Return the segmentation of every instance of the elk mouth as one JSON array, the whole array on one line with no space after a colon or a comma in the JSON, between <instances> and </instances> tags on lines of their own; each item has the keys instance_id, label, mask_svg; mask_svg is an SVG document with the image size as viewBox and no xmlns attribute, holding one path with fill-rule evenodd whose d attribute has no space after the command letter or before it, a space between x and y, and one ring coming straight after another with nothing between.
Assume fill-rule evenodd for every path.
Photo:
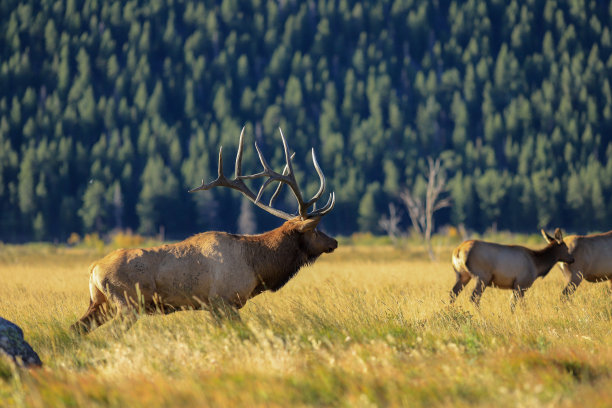
<instances>
[{"instance_id":1,"label":"elk mouth","mask_svg":"<svg viewBox=\"0 0 612 408\"><path fill-rule=\"evenodd\" d=\"M338 246L337 242L334 242L333 245L332 245L325 250L324 249L324 253L330 253L334 252L334 251L337 247Z\"/></svg>"}]
</instances>

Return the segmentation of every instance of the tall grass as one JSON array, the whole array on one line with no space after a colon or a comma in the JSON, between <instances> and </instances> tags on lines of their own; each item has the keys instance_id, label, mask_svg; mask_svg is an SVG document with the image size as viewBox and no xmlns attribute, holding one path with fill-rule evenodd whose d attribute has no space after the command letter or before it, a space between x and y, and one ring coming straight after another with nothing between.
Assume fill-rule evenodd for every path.
<instances>
[{"instance_id":1,"label":"tall grass","mask_svg":"<svg viewBox=\"0 0 612 408\"><path fill-rule=\"evenodd\" d=\"M181 312L166 316L143 316L130 331L121 332L112 327L102 327L86 337L74 337L67 329L85 310L88 303L87 265L99 256L96 249L42 246L0 246L0 315L19 324L45 364L43 370L19 370L0 359L0 406L72 406L151 407L176 406L352 406L612 406L612 301L607 284L583 284L570 302L559 299L564 282L557 268L527 292L525 302L511 314L509 291L486 289L479 310L469 303L471 284L452 307L446 302L455 277L449 263L451 247L437 246L439 261L429 262L425 250L417 246L398 248L387 246L341 246L334 254L322 256L313 266L304 269L278 293L265 293L249 301L241 311L242 322L217 325L205 311Z\"/></svg>"}]
</instances>

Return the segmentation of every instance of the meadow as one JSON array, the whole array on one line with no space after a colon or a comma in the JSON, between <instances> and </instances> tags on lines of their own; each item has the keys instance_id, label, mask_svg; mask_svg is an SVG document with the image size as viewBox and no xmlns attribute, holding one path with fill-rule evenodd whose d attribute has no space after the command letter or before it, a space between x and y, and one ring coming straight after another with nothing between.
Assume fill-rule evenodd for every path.
<instances>
[{"instance_id":1,"label":"meadow","mask_svg":"<svg viewBox=\"0 0 612 408\"><path fill-rule=\"evenodd\" d=\"M437 261L430 261L419 245L357 245L342 241L338 250L306 268L277 293L265 293L249 301L241 311L242 322L216 323L206 311L185 311L166 316L144 316L126 332L105 326L82 338L71 334L67 328L84 312L88 304L88 264L103 255L108 248L72 248L48 245L0 246L0 316L19 324L45 364L38 370L17 369L5 359L0 359L0 407L76 407L334 406L455 406L612 406L612 298L608 284L583 284L569 302L559 297L565 283L557 266L545 279L538 279L514 314L510 309L511 292L487 288L478 310L469 301L473 281L451 307L447 297L455 278L450 263L451 243L436 244ZM544 246L541 237L533 246Z\"/></svg>"}]
</instances>

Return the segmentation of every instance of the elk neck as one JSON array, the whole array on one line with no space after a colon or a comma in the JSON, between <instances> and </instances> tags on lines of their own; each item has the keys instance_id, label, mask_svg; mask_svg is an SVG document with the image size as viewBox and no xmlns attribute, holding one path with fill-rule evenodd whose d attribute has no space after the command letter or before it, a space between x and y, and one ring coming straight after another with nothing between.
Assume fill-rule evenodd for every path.
<instances>
[{"instance_id":1,"label":"elk neck","mask_svg":"<svg viewBox=\"0 0 612 408\"><path fill-rule=\"evenodd\" d=\"M276 291L283 287L299 270L303 266L312 262L317 258L309 256L305 246L303 235L290 225L286 223L280 227L262 234L242 237L250 244L245 246L245 258L254 271L260 282L253 295L268 290Z\"/></svg>"},{"instance_id":2,"label":"elk neck","mask_svg":"<svg viewBox=\"0 0 612 408\"><path fill-rule=\"evenodd\" d=\"M535 264L538 277L545 277L556 263L559 261L555 254L555 249L554 245L549 245L543 249L537 250L529 250L530 255L531 254Z\"/></svg>"}]
</instances>

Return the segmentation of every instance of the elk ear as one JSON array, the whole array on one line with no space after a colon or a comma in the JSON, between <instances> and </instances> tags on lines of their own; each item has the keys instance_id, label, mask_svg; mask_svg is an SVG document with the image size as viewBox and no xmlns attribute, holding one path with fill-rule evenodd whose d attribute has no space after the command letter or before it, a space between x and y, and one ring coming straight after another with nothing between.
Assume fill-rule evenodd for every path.
<instances>
[{"instance_id":1,"label":"elk ear","mask_svg":"<svg viewBox=\"0 0 612 408\"><path fill-rule=\"evenodd\" d=\"M543 236L547 243L550 243L548 244L555 242L555 238L554 238L547 234L547 232L543 229L541 229L542 236Z\"/></svg>"},{"instance_id":2,"label":"elk ear","mask_svg":"<svg viewBox=\"0 0 612 408\"><path fill-rule=\"evenodd\" d=\"M312 217L314 218L309 218L300 222L300 226L298 227L298 231L301 232L306 232L314 230L320 221L321 217Z\"/></svg>"},{"instance_id":3,"label":"elk ear","mask_svg":"<svg viewBox=\"0 0 612 408\"><path fill-rule=\"evenodd\" d=\"M556 228L555 233L555 238L558 243L561 243L563 241L563 237L562 232L560 228Z\"/></svg>"}]
</instances>

